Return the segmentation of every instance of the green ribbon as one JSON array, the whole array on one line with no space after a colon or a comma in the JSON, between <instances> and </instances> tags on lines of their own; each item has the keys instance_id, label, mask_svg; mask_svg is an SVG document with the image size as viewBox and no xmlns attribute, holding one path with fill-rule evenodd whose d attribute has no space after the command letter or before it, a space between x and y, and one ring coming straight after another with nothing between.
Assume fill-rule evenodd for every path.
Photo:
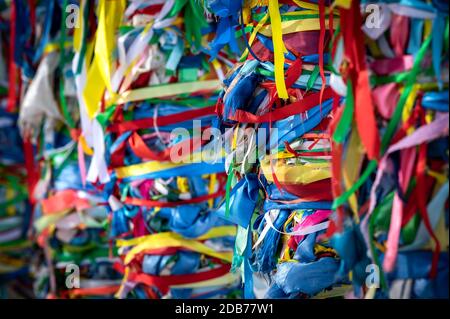
<instances>
[{"instance_id":1,"label":"green ribbon","mask_svg":"<svg viewBox=\"0 0 450 319\"><path fill-rule=\"evenodd\" d=\"M56 251L55 253L56 257L55 259L62 262L74 262L80 265L82 261L85 260L95 261L95 259L109 256L109 247L95 247L97 248L89 247L84 247L84 250L78 252L67 250L66 249L60 252ZM118 256L118 251L117 247L113 246L112 249L112 256Z\"/></svg>"},{"instance_id":2,"label":"green ribbon","mask_svg":"<svg viewBox=\"0 0 450 319\"><path fill-rule=\"evenodd\" d=\"M189 2L185 9L184 14L184 20L185 32L186 40L191 43L196 50L200 50L202 46L201 47L202 34L201 29L209 26L203 14L203 9L197 1L193 0L189 0Z\"/></svg>"},{"instance_id":3,"label":"green ribbon","mask_svg":"<svg viewBox=\"0 0 450 319\"><path fill-rule=\"evenodd\" d=\"M308 79L306 88L307 92L308 90L309 92L315 83L320 73L320 68L316 65L313 70L309 78ZM303 71L302 69L302 73L305 74Z\"/></svg>"},{"instance_id":4,"label":"green ribbon","mask_svg":"<svg viewBox=\"0 0 450 319\"><path fill-rule=\"evenodd\" d=\"M97 115L96 118L97 120L101 125L104 129L108 126L108 122L111 117L114 113L116 109L117 105L112 105L112 106L108 108L103 112Z\"/></svg>"},{"instance_id":5,"label":"green ribbon","mask_svg":"<svg viewBox=\"0 0 450 319\"><path fill-rule=\"evenodd\" d=\"M343 143L351 128L352 122L353 121L354 105L353 86L350 78L347 83L347 96L344 110L340 120L333 135L333 139L335 142L340 144Z\"/></svg>"},{"instance_id":6,"label":"green ribbon","mask_svg":"<svg viewBox=\"0 0 450 319\"><path fill-rule=\"evenodd\" d=\"M228 217L230 212L230 195L231 185L233 177L233 160L230 164L228 171L228 175L226 185L226 198L225 196L226 204L225 217Z\"/></svg>"},{"instance_id":7,"label":"green ribbon","mask_svg":"<svg viewBox=\"0 0 450 319\"><path fill-rule=\"evenodd\" d=\"M179 14L183 8L187 3L190 0L176 0L178 1L174 1L174 5L173 6L165 18L166 19L172 18Z\"/></svg>"},{"instance_id":8,"label":"green ribbon","mask_svg":"<svg viewBox=\"0 0 450 319\"><path fill-rule=\"evenodd\" d=\"M385 76L371 76L370 81L371 85L375 86L387 84L392 83L402 83L408 80L410 72L406 71L407 72L401 72ZM429 69L424 70L424 74L427 75L433 76L435 71L431 68L427 68Z\"/></svg>"},{"instance_id":9,"label":"green ribbon","mask_svg":"<svg viewBox=\"0 0 450 319\"><path fill-rule=\"evenodd\" d=\"M89 13L89 5L90 4L86 3L84 8L83 15L83 30L81 42L82 44L80 52L80 55L76 71L77 75L81 73L85 55L86 54L87 46L88 25Z\"/></svg>"},{"instance_id":10,"label":"green ribbon","mask_svg":"<svg viewBox=\"0 0 450 319\"><path fill-rule=\"evenodd\" d=\"M192 107L199 108L215 106L216 105L216 101L202 98L197 98L191 97L193 98L187 98L180 100L171 100L170 103L171 105L175 105ZM169 101L166 99L149 99L148 102L152 104L157 104L166 103Z\"/></svg>"},{"instance_id":11,"label":"green ribbon","mask_svg":"<svg viewBox=\"0 0 450 319\"><path fill-rule=\"evenodd\" d=\"M444 36L445 40L444 41L444 52L447 52L448 54L449 48L449 20L447 17L447 23Z\"/></svg>"},{"instance_id":12,"label":"green ribbon","mask_svg":"<svg viewBox=\"0 0 450 319\"><path fill-rule=\"evenodd\" d=\"M378 267L378 268L380 272L380 282L382 290L386 291L387 289L386 281L384 272L381 264L379 258L379 256L374 243L374 240L370 240L370 246L371 253L374 261ZM375 208L375 209L370 217L368 231L370 239L374 237L375 222L374 222L378 215L380 211L381 211L379 207Z\"/></svg>"}]
</instances>

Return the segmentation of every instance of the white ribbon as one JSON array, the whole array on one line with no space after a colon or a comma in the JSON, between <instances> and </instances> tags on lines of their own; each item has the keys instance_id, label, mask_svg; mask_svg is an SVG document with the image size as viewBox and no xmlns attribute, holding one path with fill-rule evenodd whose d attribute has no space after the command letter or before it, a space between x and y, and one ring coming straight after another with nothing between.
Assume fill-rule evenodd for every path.
<instances>
[{"instance_id":1,"label":"white ribbon","mask_svg":"<svg viewBox=\"0 0 450 319\"><path fill-rule=\"evenodd\" d=\"M436 17L436 13L431 11L427 11L421 10L418 9L410 6L402 5L398 3L393 3L387 5L392 12L398 15L405 16L412 18L425 19L433 19Z\"/></svg>"},{"instance_id":2,"label":"white ribbon","mask_svg":"<svg viewBox=\"0 0 450 319\"><path fill-rule=\"evenodd\" d=\"M18 124L22 135L26 132L30 131L37 131L41 124L44 118L56 120L65 121L59 111L58 106L53 93L53 76L58 64L58 52L51 52L42 59L37 70L36 74L27 90L21 105Z\"/></svg>"},{"instance_id":3,"label":"white ribbon","mask_svg":"<svg viewBox=\"0 0 450 319\"><path fill-rule=\"evenodd\" d=\"M281 234L291 236L303 236L323 230L328 229L330 222L326 221L321 223L301 228L293 232L285 232L281 231L274 227L273 223L278 216L280 210L272 210L267 213L263 216L267 224L261 233L257 241L252 248L256 248L262 241L267 234L270 228Z\"/></svg>"},{"instance_id":4,"label":"white ribbon","mask_svg":"<svg viewBox=\"0 0 450 319\"><path fill-rule=\"evenodd\" d=\"M102 183L106 183L110 181L110 177L107 168L106 162L104 156L105 152L104 137L103 129L97 119L90 119L87 113L83 96L83 92L86 82L86 65L84 60L81 74L77 75L75 79L76 90L79 103L81 128L82 130L82 135L85 139L88 146L93 148L94 153L87 175L87 181L95 183L97 179ZM75 74L79 53L77 53L72 66Z\"/></svg>"}]
</instances>

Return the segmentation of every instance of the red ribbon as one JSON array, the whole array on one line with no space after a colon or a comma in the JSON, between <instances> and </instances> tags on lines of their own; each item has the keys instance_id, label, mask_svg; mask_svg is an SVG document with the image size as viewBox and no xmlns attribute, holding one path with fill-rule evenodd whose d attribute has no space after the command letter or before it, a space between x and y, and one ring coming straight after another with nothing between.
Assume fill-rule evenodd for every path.
<instances>
[{"instance_id":1,"label":"red ribbon","mask_svg":"<svg viewBox=\"0 0 450 319\"><path fill-rule=\"evenodd\" d=\"M106 296L115 294L119 289L121 285L114 285L112 286L95 287L85 288L77 288L69 290L63 291L61 293L61 297L64 298L74 297L89 296Z\"/></svg>"},{"instance_id":2,"label":"red ribbon","mask_svg":"<svg viewBox=\"0 0 450 319\"><path fill-rule=\"evenodd\" d=\"M35 167L33 147L29 137L25 137L23 142L23 146L25 161L25 165L27 173L27 180L28 192L29 196L28 197L31 204L33 205L35 204L35 200L33 195L34 189L39 179L39 174L37 168Z\"/></svg>"},{"instance_id":3,"label":"red ribbon","mask_svg":"<svg viewBox=\"0 0 450 319\"><path fill-rule=\"evenodd\" d=\"M129 143L130 147L135 154L141 158L145 159L149 159L159 161L166 161L170 160L170 156L174 148L183 149L187 146L192 153L206 143L208 141L203 141L199 138L195 138L183 141L158 153L153 151L148 147L143 139L135 132L129 137Z\"/></svg>"},{"instance_id":4,"label":"red ribbon","mask_svg":"<svg viewBox=\"0 0 450 319\"><path fill-rule=\"evenodd\" d=\"M44 214L50 214L62 212L62 211L75 208L78 210L86 209L92 207L87 199L80 198L75 190L67 189L68 190L59 191L54 195L42 200L42 209Z\"/></svg>"},{"instance_id":5,"label":"red ribbon","mask_svg":"<svg viewBox=\"0 0 450 319\"><path fill-rule=\"evenodd\" d=\"M160 126L166 126L172 124L186 121L194 119L200 117L209 115L213 115L215 110L215 105L214 106L202 108L165 116L160 116L155 119L151 118L141 119L119 123L111 124L107 129L108 132L112 132L121 133L128 131L133 131L141 129L150 128L154 127L155 125Z\"/></svg>"},{"instance_id":6,"label":"red ribbon","mask_svg":"<svg viewBox=\"0 0 450 319\"><path fill-rule=\"evenodd\" d=\"M144 8L138 9L131 15L129 19L133 18L136 15L154 15L160 12L163 6L163 4L158 4L154 5L151 5Z\"/></svg>"},{"instance_id":7,"label":"red ribbon","mask_svg":"<svg viewBox=\"0 0 450 319\"><path fill-rule=\"evenodd\" d=\"M200 282L220 277L229 273L230 269L230 265L223 265L219 267L211 270L195 273L189 274L173 275L159 276L151 275L143 273L138 273L134 272L130 273L128 279L129 281L157 287L160 292L164 295L168 293L169 289L169 286L176 285L180 285Z\"/></svg>"},{"instance_id":8,"label":"red ribbon","mask_svg":"<svg viewBox=\"0 0 450 319\"><path fill-rule=\"evenodd\" d=\"M350 9L346 9L340 8L341 20L346 22L342 25L343 29L344 47L345 54L350 63L349 66L349 75L354 85L355 107L355 118L359 135L367 153L368 158L372 160L379 158L380 146L380 140L377 127L368 76L368 70L366 69L364 39L361 29L362 21L360 10L360 0L353 0ZM353 94L349 91L348 94Z\"/></svg>"},{"instance_id":9,"label":"red ribbon","mask_svg":"<svg viewBox=\"0 0 450 319\"><path fill-rule=\"evenodd\" d=\"M437 274L437 270L439 259L440 247L440 243L434 232L429 219L427 208L427 194L429 194L429 188L427 188L426 173L427 149L427 144L420 144L419 147L419 151L417 167L416 171L417 175L416 179L417 183L416 185L417 191L417 202L420 213L423 221L426 228L433 240L435 244L435 249L433 253L432 263L430 273L430 278L435 278Z\"/></svg>"},{"instance_id":10,"label":"red ribbon","mask_svg":"<svg viewBox=\"0 0 450 319\"><path fill-rule=\"evenodd\" d=\"M282 187L289 193L294 195L306 202L310 201L314 202L315 201L332 201L333 199L331 188L331 178L322 180L307 184L288 184L282 183Z\"/></svg>"},{"instance_id":11,"label":"red ribbon","mask_svg":"<svg viewBox=\"0 0 450 319\"><path fill-rule=\"evenodd\" d=\"M225 195L225 190L221 190L215 193L204 195L192 198L187 200L183 200L170 202L165 202L150 200L129 197L125 198L124 203L137 206L156 207L175 207L181 205L191 204L198 203L202 202Z\"/></svg>"},{"instance_id":12,"label":"red ribbon","mask_svg":"<svg viewBox=\"0 0 450 319\"><path fill-rule=\"evenodd\" d=\"M336 143L331 140L331 151L333 160L331 162L331 168L332 178L331 187L332 193L335 198L339 197L342 193L341 177L341 165L343 148L343 144ZM343 221L345 216L345 212L343 206L339 206L336 210L337 210L337 220L336 224L332 222L332 227L329 227L327 231L327 236L331 236L335 231L341 231ZM334 111L334 117L330 123L330 131L333 132L335 131L337 125L341 119L344 108L340 107Z\"/></svg>"},{"instance_id":13,"label":"red ribbon","mask_svg":"<svg viewBox=\"0 0 450 319\"><path fill-rule=\"evenodd\" d=\"M14 112L16 107L17 97L16 87L17 81L17 75L18 71L14 61L15 49L16 27L16 9L15 2L11 0L10 9L10 34L9 38L10 42L9 51L9 88L7 106L6 110L9 112Z\"/></svg>"},{"instance_id":14,"label":"red ribbon","mask_svg":"<svg viewBox=\"0 0 450 319\"><path fill-rule=\"evenodd\" d=\"M318 105L320 93L308 93L303 99L283 107L274 110L265 114L259 116L245 111L240 109L236 110L235 114L228 118L239 122L252 123L266 123L272 121L278 121L286 118L290 116L305 112L309 110ZM324 99L328 99L332 97L332 88L325 88L323 95ZM218 102L217 108L218 114L221 115L223 114L223 104Z\"/></svg>"},{"instance_id":15,"label":"red ribbon","mask_svg":"<svg viewBox=\"0 0 450 319\"><path fill-rule=\"evenodd\" d=\"M325 25L325 7L324 0L320 0L318 1L319 9L319 22L320 26L319 45L319 65L320 75L322 82L319 101L320 106L322 106L323 97L323 93L325 89L326 81L324 70L324 56L325 34L326 30Z\"/></svg>"}]
</instances>

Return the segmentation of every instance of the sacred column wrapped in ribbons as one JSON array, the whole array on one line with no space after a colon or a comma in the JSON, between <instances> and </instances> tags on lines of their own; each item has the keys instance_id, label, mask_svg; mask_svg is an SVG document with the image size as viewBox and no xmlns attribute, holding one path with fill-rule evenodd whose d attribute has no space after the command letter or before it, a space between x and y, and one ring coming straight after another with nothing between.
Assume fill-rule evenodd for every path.
<instances>
[{"instance_id":1,"label":"sacred column wrapped in ribbons","mask_svg":"<svg viewBox=\"0 0 450 319\"><path fill-rule=\"evenodd\" d=\"M213 124L215 106L223 77L232 61L226 52L220 52L220 57L212 59L206 46L213 30L198 1L176 1L128 2L116 12L104 3L100 2L100 12L106 16L99 20L92 60L84 53L82 44L75 58L82 67L76 78L78 95L84 102L84 111L80 108L82 133L94 154L87 175L87 181L99 183L108 196L109 224L109 236L121 260L113 266L123 277L115 294L115 298L222 298L240 294L239 277L229 273L236 227L212 213L223 198L226 180L222 159L224 152L220 147L216 152L207 151L212 143L215 149L216 143L206 132ZM104 51L102 45L114 50L114 55ZM120 12L122 18L117 21L110 20ZM99 132L103 138L99 139L95 132Z\"/></svg>"},{"instance_id":2,"label":"sacred column wrapped in ribbons","mask_svg":"<svg viewBox=\"0 0 450 319\"><path fill-rule=\"evenodd\" d=\"M302 299L317 298L448 298L448 134L449 11L445 0L391 0L386 2L358 0L50 0L46 1L0 0L0 297L161 299L252 298Z\"/></svg>"},{"instance_id":3,"label":"sacred column wrapped in ribbons","mask_svg":"<svg viewBox=\"0 0 450 319\"><path fill-rule=\"evenodd\" d=\"M219 99L216 110L223 130L230 150L226 163L228 176L226 201L218 212L224 218L237 224L238 228L233 267L240 270L246 298L308 298L312 297L341 296L350 288L348 275L339 273L340 257L330 244L326 233L332 216L331 167L330 135L328 129L332 110L341 99L329 86L331 70L329 44L334 31L339 25L339 12L326 1L248 1L240 2L209 1L208 9L218 16L220 25L225 18L235 22L225 32L237 34L244 43L244 49L241 58L224 81L225 87ZM212 46L221 45L219 33ZM235 18L225 17L224 12Z\"/></svg>"}]
</instances>

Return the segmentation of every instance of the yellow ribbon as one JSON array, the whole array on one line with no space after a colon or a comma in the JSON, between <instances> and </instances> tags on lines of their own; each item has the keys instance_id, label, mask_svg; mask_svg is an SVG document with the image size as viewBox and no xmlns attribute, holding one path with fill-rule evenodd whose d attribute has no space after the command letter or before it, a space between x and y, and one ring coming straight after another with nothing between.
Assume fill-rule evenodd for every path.
<instances>
[{"instance_id":1,"label":"yellow ribbon","mask_svg":"<svg viewBox=\"0 0 450 319\"><path fill-rule=\"evenodd\" d=\"M271 26L269 26L273 32L272 38L274 49L274 60L275 82L279 98L288 99L288 95L285 83L284 72L284 65L285 59L284 55L285 49L282 36L283 35L282 30L281 16L280 16L278 0L269 0L269 13L271 21Z\"/></svg>"},{"instance_id":2,"label":"yellow ribbon","mask_svg":"<svg viewBox=\"0 0 450 319\"><path fill-rule=\"evenodd\" d=\"M428 175L433 177L438 181L439 185L440 186L446 182L448 177L447 176L446 174L442 174L438 172L432 170L428 170L427 173Z\"/></svg>"},{"instance_id":3,"label":"yellow ribbon","mask_svg":"<svg viewBox=\"0 0 450 319\"><path fill-rule=\"evenodd\" d=\"M84 136L81 135L79 139L79 144L80 142L84 153L90 156L93 156L94 152L87 144L86 140L85 140Z\"/></svg>"},{"instance_id":4,"label":"yellow ribbon","mask_svg":"<svg viewBox=\"0 0 450 319\"><path fill-rule=\"evenodd\" d=\"M282 34L287 34L308 31L320 30L320 19L316 18L311 18L307 19L295 20L286 21L282 22L280 28L282 30ZM261 28L260 33L265 36L271 37L273 33L275 37L274 23L272 25L268 25ZM333 17L333 26L336 27L339 23L339 18ZM326 29L330 28L329 27L329 21L330 20L326 19L325 24Z\"/></svg>"},{"instance_id":5,"label":"yellow ribbon","mask_svg":"<svg viewBox=\"0 0 450 319\"><path fill-rule=\"evenodd\" d=\"M333 4L333 6L337 6L341 7L345 9L350 9L352 2L352 0L335 0Z\"/></svg>"},{"instance_id":6,"label":"yellow ribbon","mask_svg":"<svg viewBox=\"0 0 450 319\"><path fill-rule=\"evenodd\" d=\"M119 0L113 1L99 0L99 15L98 28L96 32L95 43L95 54L93 62L88 71L86 85L84 89L83 95L86 105L88 115L93 119L99 108L99 104L106 87L112 96L113 92L111 84L111 56L115 43L115 33L121 21L125 7L125 0Z\"/></svg>"},{"instance_id":7,"label":"yellow ribbon","mask_svg":"<svg viewBox=\"0 0 450 319\"><path fill-rule=\"evenodd\" d=\"M153 240L162 239L173 234L178 235L177 233L167 232L152 234L150 235L138 237L130 239L118 239L116 242L117 247L125 247L134 246L147 242L145 241ZM207 232L195 239L198 240L205 240L218 237L232 236L236 236L236 226L220 226L212 228Z\"/></svg>"},{"instance_id":8,"label":"yellow ribbon","mask_svg":"<svg viewBox=\"0 0 450 319\"><path fill-rule=\"evenodd\" d=\"M412 90L405 103L405 104L402 115L402 122L406 122L408 118L409 118L415 103L418 91L418 85L414 85ZM408 129L407 133L410 134L414 131L414 127L412 127Z\"/></svg>"},{"instance_id":9,"label":"yellow ribbon","mask_svg":"<svg viewBox=\"0 0 450 319\"><path fill-rule=\"evenodd\" d=\"M186 284L178 285L172 285L169 287L174 288L181 288L185 289L194 288L213 287L214 286L223 286L234 283L235 282L239 279L239 275L235 273L228 273L228 274L215 278L199 282Z\"/></svg>"},{"instance_id":10,"label":"yellow ribbon","mask_svg":"<svg viewBox=\"0 0 450 319\"><path fill-rule=\"evenodd\" d=\"M201 90L211 91L220 90L221 86L221 80L206 80L208 81L203 81L180 83L167 84L165 85L148 87L124 92L119 98L117 102L119 104L130 102L146 100L147 99L168 97L176 95L195 92Z\"/></svg>"},{"instance_id":11,"label":"yellow ribbon","mask_svg":"<svg viewBox=\"0 0 450 319\"><path fill-rule=\"evenodd\" d=\"M121 167L115 169L115 171L117 178L124 178L158 172L187 165L191 165L193 163L200 163L203 161L209 161L213 159L207 157L212 156L219 156L216 154L208 154L207 149L203 152L197 152L191 155L190 158L183 159L181 163L166 162L152 161ZM218 155L222 156L226 155L224 149L222 149Z\"/></svg>"},{"instance_id":12,"label":"yellow ribbon","mask_svg":"<svg viewBox=\"0 0 450 319\"><path fill-rule=\"evenodd\" d=\"M6 188L5 194L6 200L6 201L14 199L14 198L16 194L15 190L11 188ZM6 212L8 216L12 216L14 215L16 210L14 205L10 205L6 207Z\"/></svg>"},{"instance_id":13,"label":"yellow ribbon","mask_svg":"<svg viewBox=\"0 0 450 319\"><path fill-rule=\"evenodd\" d=\"M424 23L424 28L423 37L424 41L429 36L432 31L432 20L428 19L426 19Z\"/></svg>"},{"instance_id":14,"label":"yellow ribbon","mask_svg":"<svg viewBox=\"0 0 450 319\"><path fill-rule=\"evenodd\" d=\"M46 228L52 225L53 225L61 219L68 213L72 210L68 209L59 213L49 215L45 215L41 217L37 220L35 221L34 226L38 234L42 233Z\"/></svg>"},{"instance_id":15,"label":"yellow ribbon","mask_svg":"<svg viewBox=\"0 0 450 319\"><path fill-rule=\"evenodd\" d=\"M81 0L80 3L80 7L79 12L80 12L76 17L78 21L77 20L77 24L81 27L75 28L73 38L73 48L75 52L79 52L81 50L82 44L82 37L84 30L83 18L83 14L86 2L86 0Z\"/></svg>"},{"instance_id":16,"label":"yellow ribbon","mask_svg":"<svg viewBox=\"0 0 450 319\"><path fill-rule=\"evenodd\" d=\"M180 234L171 232L162 233L146 236L142 238L131 239L132 243L138 242L138 244L128 252L125 258L125 265L129 264L134 259L136 255L146 250L173 247L182 247L199 253L218 258L231 263L233 252L218 252L212 248L198 241L213 238L227 236L233 236L237 233L235 227L231 226L223 226L214 228L204 235L196 239L188 239L181 236ZM124 242L120 240L117 243L118 246L129 246L130 242Z\"/></svg>"},{"instance_id":17,"label":"yellow ribbon","mask_svg":"<svg viewBox=\"0 0 450 319\"><path fill-rule=\"evenodd\" d=\"M209 189L208 187L209 194L213 194L214 193L217 181L217 175L215 174L211 174L209 184ZM210 199L209 201L208 199L208 206L211 208L213 208L214 204L214 199Z\"/></svg>"},{"instance_id":18,"label":"yellow ribbon","mask_svg":"<svg viewBox=\"0 0 450 319\"><path fill-rule=\"evenodd\" d=\"M52 52L59 51L60 49L60 44L58 43L49 43L45 45L44 50L44 54L48 54ZM68 42L66 42L65 41L64 46L67 49L71 49L72 47L72 43Z\"/></svg>"},{"instance_id":19,"label":"yellow ribbon","mask_svg":"<svg viewBox=\"0 0 450 319\"><path fill-rule=\"evenodd\" d=\"M360 168L360 165L364 156L364 152L359 135L356 130L352 130L348 150L346 155L346 159L343 164L344 168L343 169L344 184L347 190L354 184L358 177L358 173ZM350 208L353 211L355 222L359 224L359 219L357 199L356 195L352 194L349 199Z\"/></svg>"},{"instance_id":20,"label":"yellow ribbon","mask_svg":"<svg viewBox=\"0 0 450 319\"><path fill-rule=\"evenodd\" d=\"M257 6L268 6L270 0L250 0L250 3L247 5L251 8L253 8Z\"/></svg>"},{"instance_id":21,"label":"yellow ribbon","mask_svg":"<svg viewBox=\"0 0 450 319\"><path fill-rule=\"evenodd\" d=\"M330 163L311 163L291 165L283 163L283 161L278 161L274 166L274 171L276 172L277 178L281 183L298 184L307 184L321 180L326 179L331 177ZM272 172L269 161L262 161L261 164L261 168L266 178L269 182L273 182Z\"/></svg>"},{"instance_id":22,"label":"yellow ribbon","mask_svg":"<svg viewBox=\"0 0 450 319\"><path fill-rule=\"evenodd\" d=\"M325 299L338 297L343 296L352 290L352 285L341 285L343 286L335 287L331 290L322 292L312 298L313 299Z\"/></svg>"},{"instance_id":23,"label":"yellow ribbon","mask_svg":"<svg viewBox=\"0 0 450 319\"><path fill-rule=\"evenodd\" d=\"M122 281L119 290L116 292L115 297L116 298L120 298L121 294L122 295L125 288L125 286L128 281L128 279L130 271L129 267L126 267L124 271L124 278L123 276Z\"/></svg>"},{"instance_id":24,"label":"yellow ribbon","mask_svg":"<svg viewBox=\"0 0 450 319\"><path fill-rule=\"evenodd\" d=\"M151 162L146 162L138 164L122 167L116 168L115 170L117 178L121 179L123 178L135 176L162 171L178 167L183 166L183 164L179 164L168 162L149 161Z\"/></svg>"},{"instance_id":25,"label":"yellow ribbon","mask_svg":"<svg viewBox=\"0 0 450 319\"><path fill-rule=\"evenodd\" d=\"M248 42L249 46L251 46L257 35L257 34L263 26L267 21L269 17L269 14L266 14L258 23L256 27L254 29L250 37ZM249 52L248 48L246 48L240 59L240 61L242 61L248 56Z\"/></svg>"},{"instance_id":26,"label":"yellow ribbon","mask_svg":"<svg viewBox=\"0 0 450 319\"><path fill-rule=\"evenodd\" d=\"M292 1L300 7L304 9L306 9L318 11L319 9L318 5L316 4L311 3L303 1L295 0Z\"/></svg>"}]
</instances>

